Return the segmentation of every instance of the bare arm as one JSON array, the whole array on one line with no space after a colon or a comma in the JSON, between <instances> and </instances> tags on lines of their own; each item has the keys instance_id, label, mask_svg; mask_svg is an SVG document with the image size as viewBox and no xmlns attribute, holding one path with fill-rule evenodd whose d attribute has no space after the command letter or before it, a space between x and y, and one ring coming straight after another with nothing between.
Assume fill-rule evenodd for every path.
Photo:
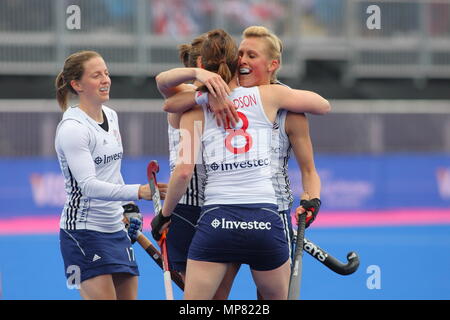
<instances>
[{"instance_id":1,"label":"bare arm","mask_svg":"<svg viewBox=\"0 0 450 320\"><path fill-rule=\"evenodd\" d=\"M193 90L191 86L184 83L195 79L195 68L175 68L158 74L155 79L157 84L158 89L163 96L167 98L179 92L186 90Z\"/></svg>"},{"instance_id":2,"label":"bare arm","mask_svg":"<svg viewBox=\"0 0 450 320\"><path fill-rule=\"evenodd\" d=\"M310 198L320 198L321 183L320 178L315 167L312 142L310 137L308 121L305 115L288 112L286 119L286 133L288 134L291 145L302 175L302 182L304 193L308 194Z\"/></svg>"},{"instance_id":3,"label":"bare arm","mask_svg":"<svg viewBox=\"0 0 450 320\"><path fill-rule=\"evenodd\" d=\"M181 198L186 191L193 173L195 165L198 161L201 144L202 125L203 119L203 113L201 108L195 108L182 115L180 123L180 145L177 163L169 181L168 188L162 211L163 216L170 216Z\"/></svg>"},{"instance_id":4,"label":"bare arm","mask_svg":"<svg viewBox=\"0 0 450 320\"><path fill-rule=\"evenodd\" d=\"M300 199L305 200L320 199L321 182L314 163L313 149L309 132L308 120L304 114L288 113L286 119L286 123L285 128L301 171L303 193ZM314 221L313 212L308 209L307 213L307 226ZM306 212L302 205L296 208L295 212L297 221L300 213ZM308 223L308 219L312 220Z\"/></svg>"},{"instance_id":5,"label":"bare arm","mask_svg":"<svg viewBox=\"0 0 450 320\"><path fill-rule=\"evenodd\" d=\"M261 95L265 105L267 103L269 107L277 109L285 109L292 112L298 113L302 113L304 112L318 115L322 115L327 113L332 109L328 101L316 93L309 91L292 89L278 85L264 85L259 87Z\"/></svg>"},{"instance_id":6,"label":"bare arm","mask_svg":"<svg viewBox=\"0 0 450 320\"><path fill-rule=\"evenodd\" d=\"M211 108L215 115L216 121L218 126L226 126L227 122L226 120L229 119L232 126L236 126L236 124L239 120L235 106L228 98L224 98L220 96L219 98L209 97L209 104ZM196 105L195 96L198 93L195 91L185 91L176 94L165 100L163 110L167 112L183 112L190 109Z\"/></svg>"},{"instance_id":7,"label":"bare arm","mask_svg":"<svg viewBox=\"0 0 450 320\"><path fill-rule=\"evenodd\" d=\"M192 108L196 105L195 97L196 91L189 90L191 91L186 91L180 92L166 99L164 103L163 110L167 112L175 113L182 112L186 111Z\"/></svg>"},{"instance_id":8,"label":"bare arm","mask_svg":"<svg viewBox=\"0 0 450 320\"><path fill-rule=\"evenodd\" d=\"M199 68L175 68L161 73L156 76L156 80L158 88L162 95L167 98L181 91L188 90L190 86L183 84L184 83L191 80L195 80L199 81L205 85L213 96L227 96L230 92L228 86L218 74Z\"/></svg>"}]
</instances>

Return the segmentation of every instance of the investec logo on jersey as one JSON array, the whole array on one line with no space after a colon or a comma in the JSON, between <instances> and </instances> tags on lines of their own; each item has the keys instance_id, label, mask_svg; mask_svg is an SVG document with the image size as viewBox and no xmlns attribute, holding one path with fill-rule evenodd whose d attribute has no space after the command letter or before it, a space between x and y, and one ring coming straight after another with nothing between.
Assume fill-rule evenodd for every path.
<instances>
[{"instance_id":1,"label":"investec logo on jersey","mask_svg":"<svg viewBox=\"0 0 450 320\"><path fill-rule=\"evenodd\" d=\"M270 166L271 163L269 158L264 158L266 159L261 159L245 160L240 162L226 163L221 163L219 164L215 162L211 164L207 164L206 167L207 171L211 172L212 171L218 171L216 170L225 171L230 171L242 169L261 167Z\"/></svg>"},{"instance_id":2,"label":"investec logo on jersey","mask_svg":"<svg viewBox=\"0 0 450 320\"><path fill-rule=\"evenodd\" d=\"M95 164L98 165L102 164L107 164L111 162L112 161L114 161L122 159L123 153L124 152L120 152L115 154L109 155L103 155L103 157L97 156L94 160Z\"/></svg>"},{"instance_id":3,"label":"investec logo on jersey","mask_svg":"<svg viewBox=\"0 0 450 320\"><path fill-rule=\"evenodd\" d=\"M216 218L211 222L211 226L216 229L219 227L223 229L231 229L254 230L271 230L271 223L269 222L251 221L246 222L244 221L232 221L226 220L223 217L220 221Z\"/></svg>"}]
</instances>

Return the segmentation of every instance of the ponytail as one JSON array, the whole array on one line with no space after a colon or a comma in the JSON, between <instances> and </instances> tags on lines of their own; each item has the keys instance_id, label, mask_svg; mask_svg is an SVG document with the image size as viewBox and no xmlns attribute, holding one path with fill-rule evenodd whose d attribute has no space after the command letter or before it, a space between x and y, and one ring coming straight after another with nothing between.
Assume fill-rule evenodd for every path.
<instances>
[{"instance_id":1,"label":"ponytail","mask_svg":"<svg viewBox=\"0 0 450 320\"><path fill-rule=\"evenodd\" d=\"M233 78L233 74L231 73L230 69L225 61L221 61L219 64L219 68L218 69L217 74L221 76L224 81L228 84L231 80Z\"/></svg>"},{"instance_id":2,"label":"ponytail","mask_svg":"<svg viewBox=\"0 0 450 320\"><path fill-rule=\"evenodd\" d=\"M189 57L190 51L192 47L190 44L183 44L178 46L179 56L179 57L181 61L185 67L189 67Z\"/></svg>"},{"instance_id":3,"label":"ponytail","mask_svg":"<svg viewBox=\"0 0 450 320\"><path fill-rule=\"evenodd\" d=\"M179 57L185 67L197 67L197 60L200 55L200 53L203 43L204 42L206 38L206 34L201 34L201 35L193 39L191 43L189 44L183 44L178 46L179 53Z\"/></svg>"},{"instance_id":4,"label":"ponytail","mask_svg":"<svg viewBox=\"0 0 450 320\"><path fill-rule=\"evenodd\" d=\"M203 45L201 52L202 62L205 69L219 74L226 83L230 82L237 70L238 64L238 49L236 44L232 37L228 33L221 29L216 29L207 33L207 37Z\"/></svg>"},{"instance_id":5,"label":"ponytail","mask_svg":"<svg viewBox=\"0 0 450 320\"><path fill-rule=\"evenodd\" d=\"M69 91L67 87L67 83L64 81L63 72L61 71L58 75L55 81L56 94L56 98L59 105L62 111L64 112L67 108L68 99Z\"/></svg>"},{"instance_id":6,"label":"ponytail","mask_svg":"<svg viewBox=\"0 0 450 320\"><path fill-rule=\"evenodd\" d=\"M60 107L63 112L67 109L69 94L77 95L77 93L72 87L70 83L73 80L80 80L83 74L84 70L84 63L92 58L97 57L101 57L101 55L94 51L79 51L69 56L65 61L63 69L57 76L55 80L56 98L58 103Z\"/></svg>"}]
</instances>

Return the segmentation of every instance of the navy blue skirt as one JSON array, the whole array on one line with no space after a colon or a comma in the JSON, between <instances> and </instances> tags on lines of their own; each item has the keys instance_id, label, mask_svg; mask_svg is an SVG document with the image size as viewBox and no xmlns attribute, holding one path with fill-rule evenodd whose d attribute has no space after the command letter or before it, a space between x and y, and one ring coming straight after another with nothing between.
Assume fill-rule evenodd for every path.
<instances>
[{"instance_id":1,"label":"navy blue skirt","mask_svg":"<svg viewBox=\"0 0 450 320\"><path fill-rule=\"evenodd\" d=\"M193 260L225 263L230 262L248 264L252 270L263 271L271 270L279 267L289 259L289 247L283 222L277 210L277 206L273 204L242 204L238 205L213 205L203 206L197 229L191 244L188 257Z\"/></svg>"},{"instance_id":2,"label":"navy blue skirt","mask_svg":"<svg viewBox=\"0 0 450 320\"><path fill-rule=\"evenodd\" d=\"M181 204L178 204L173 212L171 221L167 235L167 246L169 262L171 269L181 272L185 272L188 252L191 242L196 230L196 226L201 212L201 207Z\"/></svg>"},{"instance_id":3,"label":"navy blue skirt","mask_svg":"<svg viewBox=\"0 0 450 320\"><path fill-rule=\"evenodd\" d=\"M65 274L68 280L80 279L80 283L86 280L103 274L126 273L138 276L139 272L131 242L126 231L122 230L114 233L106 233L89 230L68 230L60 229L60 246L65 268Z\"/></svg>"}]
</instances>

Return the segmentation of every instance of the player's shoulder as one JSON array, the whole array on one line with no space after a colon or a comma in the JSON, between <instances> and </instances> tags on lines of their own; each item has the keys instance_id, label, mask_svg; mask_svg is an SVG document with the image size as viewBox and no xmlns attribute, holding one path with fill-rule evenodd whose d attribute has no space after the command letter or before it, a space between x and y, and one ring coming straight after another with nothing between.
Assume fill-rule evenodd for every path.
<instances>
[{"instance_id":1,"label":"player's shoulder","mask_svg":"<svg viewBox=\"0 0 450 320\"><path fill-rule=\"evenodd\" d=\"M74 136L81 135L87 133L89 129L86 124L84 118L80 112L79 108L75 107L69 107L64 113L62 119L58 125L57 130L57 135Z\"/></svg>"},{"instance_id":2,"label":"player's shoulder","mask_svg":"<svg viewBox=\"0 0 450 320\"><path fill-rule=\"evenodd\" d=\"M59 133L72 132L76 131L77 132L83 131L87 130L87 129L86 125L82 123L83 122L78 119L74 118L64 118L66 119L62 119L58 126L58 131Z\"/></svg>"},{"instance_id":3,"label":"player's shoulder","mask_svg":"<svg viewBox=\"0 0 450 320\"><path fill-rule=\"evenodd\" d=\"M89 129L86 125L75 119L64 119L59 125L57 129L56 137L56 141L61 144L66 146L71 145L76 145L83 141L88 141L90 138L90 134Z\"/></svg>"},{"instance_id":4,"label":"player's shoulder","mask_svg":"<svg viewBox=\"0 0 450 320\"><path fill-rule=\"evenodd\" d=\"M280 85L287 88L291 89L291 87L286 84L281 82L282 81L276 80L274 80L276 81L272 83L275 85Z\"/></svg>"},{"instance_id":5,"label":"player's shoulder","mask_svg":"<svg viewBox=\"0 0 450 320\"><path fill-rule=\"evenodd\" d=\"M110 107L106 106L107 105L102 105L102 109L105 113L108 118L112 118L117 119L117 112Z\"/></svg>"},{"instance_id":6,"label":"player's shoulder","mask_svg":"<svg viewBox=\"0 0 450 320\"><path fill-rule=\"evenodd\" d=\"M267 84L263 85L259 85L258 87L261 92L268 92L272 94L276 92L278 92L282 93L287 91L288 89L289 91L289 87L281 85Z\"/></svg>"}]
</instances>

